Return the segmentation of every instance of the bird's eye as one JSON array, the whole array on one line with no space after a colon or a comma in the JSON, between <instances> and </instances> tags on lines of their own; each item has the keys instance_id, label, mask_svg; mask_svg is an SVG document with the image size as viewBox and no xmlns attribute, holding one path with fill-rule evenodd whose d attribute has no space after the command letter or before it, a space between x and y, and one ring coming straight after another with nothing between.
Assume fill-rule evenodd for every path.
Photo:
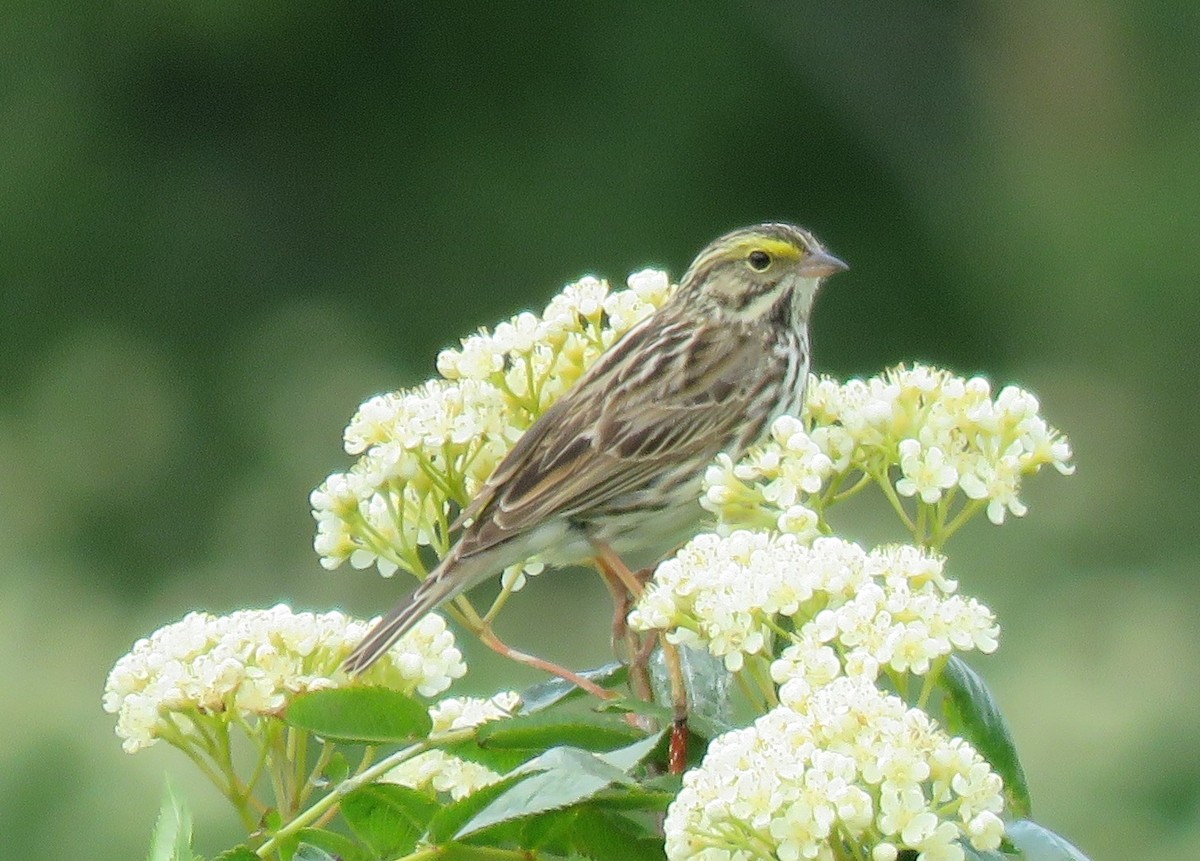
<instances>
[{"instance_id":1,"label":"bird's eye","mask_svg":"<svg viewBox=\"0 0 1200 861\"><path fill-rule=\"evenodd\" d=\"M749 266L754 270L758 272L762 272L768 269L771 264L771 257L767 252L760 250L754 250L748 255L747 260Z\"/></svg>"}]
</instances>

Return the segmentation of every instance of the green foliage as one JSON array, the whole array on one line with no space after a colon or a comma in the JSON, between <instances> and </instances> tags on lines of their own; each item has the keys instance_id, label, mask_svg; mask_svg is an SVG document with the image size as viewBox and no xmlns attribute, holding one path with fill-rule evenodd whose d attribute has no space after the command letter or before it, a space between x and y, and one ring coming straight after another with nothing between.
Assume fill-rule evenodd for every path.
<instances>
[{"instance_id":1,"label":"green foliage","mask_svg":"<svg viewBox=\"0 0 1200 861\"><path fill-rule=\"evenodd\" d=\"M640 739L644 735L618 715L581 711L575 714L567 715L546 712L518 716L508 720L486 724L480 728L477 738L480 746L493 749L543 750L556 745L568 745L594 750L608 750Z\"/></svg>"},{"instance_id":2,"label":"green foliage","mask_svg":"<svg viewBox=\"0 0 1200 861\"><path fill-rule=\"evenodd\" d=\"M340 861L369 861L373 856L360 843L343 834L323 828L305 828L296 833L299 845L293 860L302 859L303 853L311 853L322 852Z\"/></svg>"},{"instance_id":3,"label":"green foliage","mask_svg":"<svg viewBox=\"0 0 1200 861\"><path fill-rule=\"evenodd\" d=\"M1062 837L1027 818L1032 808L1027 780L1008 726L989 688L980 676L957 656L952 656L939 677L939 684L945 695L943 709L948 730L969 741L987 760L1005 782L1006 815L1011 819L1006 826L1006 843L1026 861L1089 861L1082 853ZM968 858L983 861L999 861L1006 856L996 852L980 852L968 846L964 847Z\"/></svg>"},{"instance_id":4,"label":"green foliage","mask_svg":"<svg viewBox=\"0 0 1200 861\"><path fill-rule=\"evenodd\" d=\"M429 794L390 784L373 784L348 794L341 803L341 811L351 829L373 852L382 857L398 856L412 851L440 806Z\"/></svg>"},{"instance_id":5,"label":"green foliage","mask_svg":"<svg viewBox=\"0 0 1200 861\"><path fill-rule=\"evenodd\" d=\"M1061 836L1030 820L1019 820L1008 824L1006 832L1009 841L1021 854L1022 861L1088 861L1088 857Z\"/></svg>"},{"instance_id":6,"label":"green foliage","mask_svg":"<svg viewBox=\"0 0 1200 861\"><path fill-rule=\"evenodd\" d=\"M459 829L455 837L460 838L502 823L536 814L565 808L591 798L612 784L631 784L630 772L658 745L658 736L651 736L608 754L598 754L578 748L555 747L513 772L513 776L526 778L515 783Z\"/></svg>"},{"instance_id":7,"label":"green foliage","mask_svg":"<svg viewBox=\"0 0 1200 861\"><path fill-rule=\"evenodd\" d=\"M366 744L400 744L427 737L432 725L426 709L421 703L394 690L374 687L359 687L316 691L297 697L286 710L285 719L290 725L329 740Z\"/></svg>"},{"instance_id":8,"label":"green foliage","mask_svg":"<svg viewBox=\"0 0 1200 861\"><path fill-rule=\"evenodd\" d=\"M336 856L331 854L316 846L309 844L301 844L293 855L291 861L349 861L345 856Z\"/></svg>"},{"instance_id":9,"label":"green foliage","mask_svg":"<svg viewBox=\"0 0 1200 861\"><path fill-rule=\"evenodd\" d=\"M215 861L259 861L259 856L251 849L247 846L243 845L232 848L221 853L213 859ZM299 856L293 856L293 861Z\"/></svg>"},{"instance_id":10,"label":"green foliage","mask_svg":"<svg viewBox=\"0 0 1200 861\"><path fill-rule=\"evenodd\" d=\"M1004 781L1007 811L1014 817L1025 817L1031 814L1032 808L1027 779L1017 754L1014 741L1008 726L990 690L979 675L957 656L951 656L938 681L945 693L944 709L947 727L952 733L966 739L984 756Z\"/></svg>"},{"instance_id":11,"label":"green foliage","mask_svg":"<svg viewBox=\"0 0 1200 861\"><path fill-rule=\"evenodd\" d=\"M289 823L272 809L263 822L276 835L257 851L246 844L222 852L218 861L256 861L261 857L277 857L282 861L369 861L403 858L423 848L437 847L439 858L483 859L500 848L552 857L576 857L607 861L662 858L662 839L648 814L663 811L678 788L678 779L656 776L655 752L661 748L661 733L647 734L636 730L615 713L580 710L572 697L555 695L542 701L540 711L427 741L349 776L341 750L325 755L323 777L337 789ZM389 737L409 742L428 731L430 719L416 720L412 701L374 688L316 692L297 698L286 714L290 726L323 737L329 743L359 745ZM420 752L435 750L504 769L506 776L460 800L446 803L433 791L374 781L377 777ZM191 820L185 804L167 787L149 861L199 861L190 852ZM322 814L336 811L334 821Z\"/></svg>"},{"instance_id":12,"label":"green foliage","mask_svg":"<svg viewBox=\"0 0 1200 861\"><path fill-rule=\"evenodd\" d=\"M579 699L583 694L582 690L572 683L560 678L555 678L533 685L521 692L522 712L526 714L538 712L565 700ZM627 677L627 668L621 663L613 662L597 668L579 673L580 676L604 687L611 687L623 683Z\"/></svg>"},{"instance_id":13,"label":"green foliage","mask_svg":"<svg viewBox=\"0 0 1200 861\"><path fill-rule=\"evenodd\" d=\"M152 837L147 861L193 861L194 857L191 850L193 819L185 801L177 796L172 786L167 783Z\"/></svg>"}]
</instances>

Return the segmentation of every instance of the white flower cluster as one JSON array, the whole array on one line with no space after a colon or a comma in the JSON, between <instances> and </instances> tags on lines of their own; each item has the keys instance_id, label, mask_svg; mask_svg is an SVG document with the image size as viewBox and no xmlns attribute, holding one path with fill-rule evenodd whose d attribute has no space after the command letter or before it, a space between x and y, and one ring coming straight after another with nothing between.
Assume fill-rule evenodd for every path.
<instances>
[{"instance_id":1,"label":"white flower cluster","mask_svg":"<svg viewBox=\"0 0 1200 861\"><path fill-rule=\"evenodd\" d=\"M463 340L459 350L444 350L438 357L438 371L449 380L478 380L498 387L514 407L523 408L529 423L547 409L616 339L663 304L673 291L667 274L657 270L644 270L629 276L627 290L611 292L607 282L590 276L567 286L551 300L540 317L526 311L490 331L484 330Z\"/></svg>"},{"instance_id":2,"label":"white flower cluster","mask_svg":"<svg viewBox=\"0 0 1200 861\"><path fill-rule=\"evenodd\" d=\"M1064 475L1072 473L1070 442L1040 416L1037 397L1015 386L1006 386L993 398L989 381L979 377L965 379L942 369L919 365L896 367L868 380L851 380L843 384L828 378L810 378L805 411L808 434L796 419L784 416L773 426L771 439L736 463L727 458L720 459L706 472L703 505L729 525L765 525L811 537L817 516L807 509L828 503L816 495L842 489L856 472L893 485L896 493L932 505L944 502L959 490L969 500L986 501L989 520L1000 525L1008 512L1020 517L1027 509L1018 496L1021 479L1049 463Z\"/></svg>"},{"instance_id":3,"label":"white flower cluster","mask_svg":"<svg viewBox=\"0 0 1200 861\"><path fill-rule=\"evenodd\" d=\"M358 569L375 564L386 577L400 567L422 576L425 571L419 548L430 545L439 556L447 550L449 522L457 508L466 505L519 437L618 337L665 302L673 289L665 273L648 269L630 276L627 290L611 291L607 282L589 277L568 286L550 302L541 316L524 312L490 331L484 330L463 340L459 350L445 350L438 358L439 378L412 389L373 397L361 406L345 431L346 452L359 458L348 472L331 474L310 498L317 529L314 546L325 568L334 569L347 560ZM518 587L522 571L540 571L536 563L507 573Z\"/></svg>"},{"instance_id":4,"label":"white flower cluster","mask_svg":"<svg viewBox=\"0 0 1200 861\"><path fill-rule=\"evenodd\" d=\"M999 629L990 610L977 601L952 594L958 585L943 576L944 558L909 546L884 547L868 553L855 544L833 537L818 538L809 546L792 534L739 530L725 537L710 533L697 536L672 557L659 565L650 584L628 619L635 630L667 630L671 643L704 646L733 672L740 669L749 655L769 656L783 648L771 671L776 682L785 686L780 695L799 695L844 673L874 680L882 670L923 675L934 661L955 651L995 651ZM789 638L776 646L776 633Z\"/></svg>"},{"instance_id":5,"label":"white flower cluster","mask_svg":"<svg viewBox=\"0 0 1200 861\"><path fill-rule=\"evenodd\" d=\"M964 861L964 842L984 853L998 848L1004 833L1002 780L966 741L945 735L923 711L908 708L899 698L884 693L864 679L840 678L762 716L752 726L726 733L711 742L701 766L685 773L683 787L668 811L665 822L667 858L695 861L734 861L763 857L791 861L870 857L875 861L896 861L901 850L917 851L919 861Z\"/></svg>"},{"instance_id":6,"label":"white flower cluster","mask_svg":"<svg viewBox=\"0 0 1200 861\"><path fill-rule=\"evenodd\" d=\"M818 535L818 515L803 503L810 496L819 492L834 471L833 461L812 439L800 419L786 415L778 418L771 426L769 439L762 445L753 448L737 463L727 454L720 454L706 471L701 506L720 517L720 526L728 530L732 524L742 527L775 529L810 541Z\"/></svg>"},{"instance_id":7,"label":"white flower cluster","mask_svg":"<svg viewBox=\"0 0 1200 861\"><path fill-rule=\"evenodd\" d=\"M402 763L381 778L383 782L394 783L418 790L432 790L441 793L448 793L453 800L459 800L504 777L481 764L465 760L441 750L431 750ZM485 723L511 717L520 705L519 695L514 692L501 692L488 699L476 698L453 698L441 701L432 707L429 712L433 725L432 737L455 730L477 727Z\"/></svg>"},{"instance_id":8,"label":"white flower cluster","mask_svg":"<svg viewBox=\"0 0 1200 861\"><path fill-rule=\"evenodd\" d=\"M377 620L358 621L336 611L324 613L294 612L283 604L264 610L241 610L222 617L196 611L136 642L131 651L118 660L108 677L103 702L106 711L117 715L116 732L129 754L154 744L163 733L188 735L194 731L193 718L210 715L254 721L257 717L277 715L296 693L345 685L347 678L339 666ZM362 681L435 697L466 672L466 666L443 617L429 614L390 650L378 664L363 674Z\"/></svg>"}]
</instances>

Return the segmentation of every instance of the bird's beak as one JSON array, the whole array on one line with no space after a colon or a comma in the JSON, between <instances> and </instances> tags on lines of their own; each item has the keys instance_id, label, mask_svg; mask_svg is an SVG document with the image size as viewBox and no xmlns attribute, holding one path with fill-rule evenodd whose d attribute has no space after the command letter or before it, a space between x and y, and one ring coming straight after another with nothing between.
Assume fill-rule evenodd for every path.
<instances>
[{"instance_id":1,"label":"bird's beak","mask_svg":"<svg viewBox=\"0 0 1200 861\"><path fill-rule=\"evenodd\" d=\"M799 268L800 274L806 277L821 278L830 276L839 272L845 271L849 268L847 264L838 258L821 249L816 249L809 253L801 262Z\"/></svg>"}]
</instances>

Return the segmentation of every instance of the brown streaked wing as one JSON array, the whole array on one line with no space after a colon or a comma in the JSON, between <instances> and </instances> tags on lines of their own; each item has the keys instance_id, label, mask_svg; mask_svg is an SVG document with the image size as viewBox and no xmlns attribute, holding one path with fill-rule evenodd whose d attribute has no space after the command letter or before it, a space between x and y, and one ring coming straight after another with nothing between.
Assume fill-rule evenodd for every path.
<instances>
[{"instance_id":1,"label":"brown streaked wing","mask_svg":"<svg viewBox=\"0 0 1200 861\"><path fill-rule=\"evenodd\" d=\"M527 430L497 466L481 490L450 526L451 530L458 530L468 519L480 522L484 509L490 505L498 491L508 482L527 473L531 479L546 471L546 464L564 456L573 445L578 445L579 435L569 436L558 433L568 417L591 413L581 402L593 396L602 387L590 381L600 377L610 378L621 374L620 366L629 364L629 355L641 355L647 342L660 340L664 329L658 314L647 318L631 329L598 359L596 363ZM530 459L539 460L540 466L529 464ZM547 436L555 438L547 443Z\"/></svg>"},{"instance_id":2,"label":"brown streaked wing","mask_svg":"<svg viewBox=\"0 0 1200 861\"><path fill-rule=\"evenodd\" d=\"M563 398L526 434L489 480L487 491L468 509L476 520L463 537L463 552L470 555L504 541L550 518L584 515L626 494L647 486L655 476L677 464L709 459L726 447L744 423L747 407L764 385L764 356L771 354L763 330L726 328L679 342L675 351L636 352L631 358L644 366L631 368L629 352L616 364L609 362L598 385L591 373ZM651 378L638 372L657 357L659 366ZM609 389L615 378L622 381Z\"/></svg>"}]
</instances>

